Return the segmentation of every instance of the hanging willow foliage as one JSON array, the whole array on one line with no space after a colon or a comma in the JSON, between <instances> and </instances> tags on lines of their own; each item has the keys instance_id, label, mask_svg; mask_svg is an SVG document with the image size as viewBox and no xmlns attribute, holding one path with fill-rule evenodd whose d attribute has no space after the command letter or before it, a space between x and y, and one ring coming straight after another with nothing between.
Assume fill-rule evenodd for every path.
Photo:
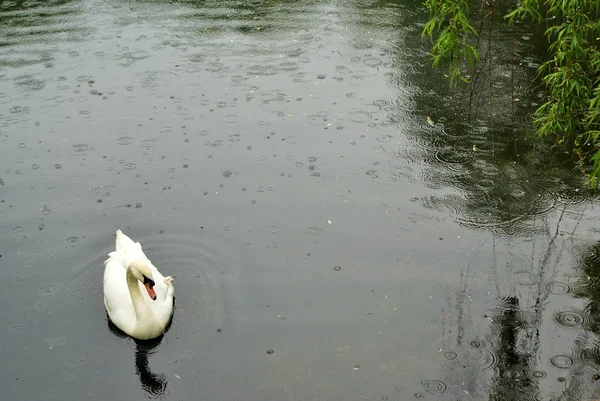
<instances>
[{"instance_id":1,"label":"hanging willow foliage","mask_svg":"<svg viewBox=\"0 0 600 401\"><path fill-rule=\"evenodd\" d=\"M480 60L477 49L467 43L469 34L478 35L469 21L469 14L468 3L464 0L426 0L425 5L430 9L432 16L423 29L423 36L427 35L434 44L431 53L433 60L432 64L434 68L445 66L449 68L450 85L456 85L456 78L466 82L467 80L462 73L461 65L464 59L471 65ZM435 33L437 39L433 39Z\"/></svg>"},{"instance_id":2,"label":"hanging willow foliage","mask_svg":"<svg viewBox=\"0 0 600 401\"><path fill-rule=\"evenodd\" d=\"M533 123L539 137L552 139L557 143L569 143L579 157L581 171L588 173L590 185L597 189L600 183L600 0L523 0L504 17L510 25L524 20L538 24L544 21L548 26L544 33L549 43L549 58L538 68L538 74L546 90L546 96L534 115ZM431 16L422 33L432 40L433 46L431 52L434 67L448 67L451 86L455 86L458 79L467 81L462 72L464 63L471 67L480 60L477 48L469 45L469 38L478 34L470 23L469 4L464 0L426 0L424 4L430 10ZM497 5L491 0L483 0L483 5L493 9Z\"/></svg>"}]
</instances>

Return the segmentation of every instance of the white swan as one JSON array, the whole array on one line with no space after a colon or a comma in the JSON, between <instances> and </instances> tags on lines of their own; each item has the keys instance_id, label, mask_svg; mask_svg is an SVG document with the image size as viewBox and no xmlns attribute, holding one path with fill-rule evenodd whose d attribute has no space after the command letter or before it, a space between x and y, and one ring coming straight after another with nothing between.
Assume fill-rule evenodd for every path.
<instances>
[{"instance_id":1,"label":"white swan","mask_svg":"<svg viewBox=\"0 0 600 401\"><path fill-rule=\"evenodd\" d=\"M116 233L116 250L108 255L109 259L105 261L104 283L104 302L109 318L118 328L133 338L144 340L155 338L163 334L169 322L173 312L174 287L171 283L172 277L164 277L145 255L139 242L134 242L119 229Z\"/></svg>"}]
</instances>

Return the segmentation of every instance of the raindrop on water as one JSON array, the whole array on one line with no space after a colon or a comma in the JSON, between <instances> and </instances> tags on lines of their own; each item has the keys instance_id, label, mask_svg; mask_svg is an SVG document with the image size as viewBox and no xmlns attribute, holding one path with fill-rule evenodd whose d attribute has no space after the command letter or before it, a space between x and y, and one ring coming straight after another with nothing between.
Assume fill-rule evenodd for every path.
<instances>
[{"instance_id":1,"label":"raindrop on water","mask_svg":"<svg viewBox=\"0 0 600 401\"><path fill-rule=\"evenodd\" d=\"M153 147L155 145L156 139L146 139L141 142L141 146L147 148Z\"/></svg>"},{"instance_id":2,"label":"raindrop on water","mask_svg":"<svg viewBox=\"0 0 600 401\"><path fill-rule=\"evenodd\" d=\"M457 358L457 353L452 351L447 351L449 352L445 352L444 357L449 360L453 360Z\"/></svg>"},{"instance_id":3,"label":"raindrop on water","mask_svg":"<svg viewBox=\"0 0 600 401\"><path fill-rule=\"evenodd\" d=\"M526 286L530 286L536 284L538 281L538 277L532 273L527 271L518 271L520 272L515 272L515 279L516 283L522 285Z\"/></svg>"},{"instance_id":4,"label":"raindrop on water","mask_svg":"<svg viewBox=\"0 0 600 401\"><path fill-rule=\"evenodd\" d=\"M434 380L428 381L429 380L425 380L421 382L424 385L425 391L431 394L437 394L444 393L447 389L447 385L442 381L438 380Z\"/></svg>"},{"instance_id":5,"label":"raindrop on water","mask_svg":"<svg viewBox=\"0 0 600 401\"><path fill-rule=\"evenodd\" d=\"M565 295L571 292L571 287L566 283L561 282L557 281L554 281L547 283L545 287L548 292L552 294L559 295Z\"/></svg>"},{"instance_id":6,"label":"raindrop on water","mask_svg":"<svg viewBox=\"0 0 600 401\"><path fill-rule=\"evenodd\" d=\"M48 296L54 294L57 290L58 289L55 285L51 284L46 284L41 287L39 291L39 294L43 296Z\"/></svg>"},{"instance_id":7,"label":"raindrop on water","mask_svg":"<svg viewBox=\"0 0 600 401\"><path fill-rule=\"evenodd\" d=\"M122 137L118 138L117 143L120 145L127 145L132 143L134 138L125 136L126 137Z\"/></svg>"},{"instance_id":8,"label":"raindrop on water","mask_svg":"<svg viewBox=\"0 0 600 401\"><path fill-rule=\"evenodd\" d=\"M565 355L557 355L553 357L552 357L550 361L550 362L553 366L561 369L565 369L569 367L573 364L573 360L569 357Z\"/></svg>"},{"instance_id":9,"label":"raindrop on water","mask_svg":"<svg viewBox=\"0 0 600 401\"><path fill-rule=\"evenodd\" d=\"M88 150L88 145L84 144L76 144L72 146L72 147L75 152L84 152Z\"/></svg>"},{"instance_id":10,"label":"raindrop on water","mask_svg":"<svg viewBox=\"0 0 600 401\"><path fill-rule=\"evenodd\" d=\"M580 312L572 311L562 311L555 314L553 318L555 322L562 326L567 327L578 328L586 325L589 321L589 317Z\"/></svg>"},{"instance_id":11,"label":"raindrop on water","mask_svg":"<svg viewBox=\"0 0 600 401\"><path fill-rule=\"evenodd\" d=\"M394 136L387 134L382 134L377 137L377 141L382 142L387 142L394 138L392 137Z\"/></svg>"}]
</instances>

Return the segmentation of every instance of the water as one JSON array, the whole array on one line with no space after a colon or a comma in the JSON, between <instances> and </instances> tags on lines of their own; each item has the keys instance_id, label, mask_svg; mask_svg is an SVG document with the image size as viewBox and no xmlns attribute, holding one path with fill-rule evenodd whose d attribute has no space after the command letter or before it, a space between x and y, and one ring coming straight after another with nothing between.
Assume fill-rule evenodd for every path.
<instances>
[{"instance_id":1,"label":"water","mask_svg":"<svg viewBox=\"0 0 600 401\"><path fill-rule=\"evenodd\" d=\"M596 196L586 192L567 155L552 153L552 161L531 141L514 140L510 106L497 99L494 131L490 130L485 93L476 101L474 117L468 125L441 72L432 72L420 31L428 15L418 2L366 1L326 2L257 2L15 1L0 3L0 285L3 324L0 330L0 387L8 399L145 399L270 400L549 399L579 400L597 397L599 260ZM137 344L109 326L102 300L102 263L113 248L116 227L137 240L163 273L175 276L176 308L173 323L163 339ZM515 46L524 61L516 67L517 133L527 130L524 120L536 97L526 97L528 81L539 60L532 42L522 39ZM495 81L501 100L510 81L500 59ZM511 45L498 39L501 50Z\"/></svg>"}]
</instances>

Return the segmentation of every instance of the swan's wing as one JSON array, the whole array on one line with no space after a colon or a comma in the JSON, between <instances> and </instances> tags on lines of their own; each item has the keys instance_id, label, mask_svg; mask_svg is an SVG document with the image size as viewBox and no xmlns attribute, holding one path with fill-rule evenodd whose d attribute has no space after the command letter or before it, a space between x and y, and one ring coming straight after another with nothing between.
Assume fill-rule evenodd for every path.
<instances>
[{"instance_id":1,"label":"swan's wing","mask_svg":"<svg viewBox=\"0 0 600 401\"><path fill-rule=\"evenodd\" d=\"M108 314L112 322L123 331L127 332L135 326L136 322L136 316L127 285L126 275L126 271L118 260L111 258L106 263L104 274L104 303Z\"/></svg>"},{"instance_id":2,"label":"swan's wing","mask_svg":"<svg viewBox=\"0 0 600 401\"><path fill-rule=\"evenodd\" d=\"M162 322L168 322L173 312L173 301L174 289L170 283L166 285L163 284L162 288L157 289L158 283L154 288L157 295L157 299L149 303L150 306L155 316Z\"/></svg>"}]
</instances>

